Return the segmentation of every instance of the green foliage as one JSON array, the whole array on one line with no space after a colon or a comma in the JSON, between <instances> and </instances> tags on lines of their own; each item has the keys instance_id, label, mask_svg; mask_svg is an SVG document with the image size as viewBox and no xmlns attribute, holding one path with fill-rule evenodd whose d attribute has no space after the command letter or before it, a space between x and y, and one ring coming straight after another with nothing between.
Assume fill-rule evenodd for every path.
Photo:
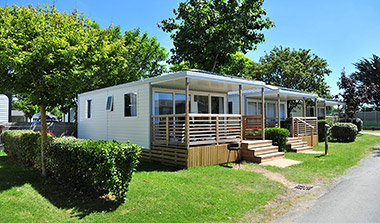
<instances>
[{"instance_id":1,"label":"green foliage","mask_svg":"<svg viewBox=\"0 0 380 223\"><path fill-rule=\"evenodd\" d=\"M30 130L8 130L2 133L2 138L4 143L4 147L5 151L8 155L8 156L17 161L22 163L27 166L32 166L37 167L40 163L40 138L41 134L38 132L34 132Z\"/></svg>"},{"instance_id":2,"label":"green foliage","mask_svg":"<svg viewBox=\"0 0 380 223\"><path fill-rule=\"evenodd\" d=\"M171 49L172 55L170 62L179 64L187 60L192 68L196 67L207 71L220 72L220 66L230 63L232 55L238 52L246 53L250 50L256 49L255 45L265 41L264 35L261 31L274 26L273 22L266 18L266 11L262 8L263 0L233 0L229 1L221 0L191 0L179 3L178 9L173 11L176 18L170 18L162 21L159 26L163 31L171 33L171 38L173 39L174 49Z\"/></svg>"},{"instance_id":3,"label":"green foliage","mask_svg":"<svg viewBox=\"0 0 380 223\"><path fill-rule=\"evenodd\" d=\"M48 135L46 157L46 164L48 172L52 177L73 188L79 189L85 192L91 192L99 195L110 194L114 195L117 200L121 201L125 199L129 183L138 164L138 158L141 151L141 147L130 142L124 143L113 141L101 141L83 140L74 138L56 137ZM3 133L4 147L8 156L22 163L27 166L32 166L40 170L41 155L40 150L40 143L41 133L28 130L8 130Z\"/></svg>"},{"instance_id":4,"label":"green foliage","mask_svg":"<svg viewBox=\"0 0 380 223\"><path fill-rule=\"evenodd\" d=\"M332 121L328 120L318 120L318 136L319 142L321 142L325 141L325 125L328 124L331 128L333 125Z\"/></svg>"},{"instance_id":5,"label":"green foliage","mask_svg":"<svg viewBox=\"0 0 380 223\"><path fill-rule=\"evenodd\" d=\"M358 132L362 131L363 129L363 121L359 118L354 118L353 120L352 118L352 123L357 126Z\"/></svg>"},{"instance_id":6,"label":"green foliage","mask_svg":"<svg viewBox=\"0 0 380 223\"><path fill-rule=\"evenodd\" d=\"M31 119L33 115L39 112L39 106L31 102L30 99L21 97L22 96L16 96L18 100L14 100L13 106L12 109L17 110L23 111L25 115L28 119Z\"/></svg>"},{"instance_id":7,"label":"green foliage","mask_svg":"<svg viewBox=\"0 0 380 223\"><path fill-rule=\"evenodd\" d=\"M330 131L331 133L331 138L336 140L340 142L351 142L355 141L356 136L358 132L357 126L351 123L335 123L332 127Z\"/></svg>"},{"instance_id":8,"label":"green foliage","mask_svg":"<svg viewBox=\"0 0 380 223\"><path fill-rule=\"evenodd\" d=\"M117 200L125 200L128 189L128 186L137 165L141 147L130 142L124 143L113 141L100 141L84 140L73 138L56 138L49 143L49 147L46 153L47 161L47 168L51 175L60 181L72 187L84 190L88 192L95 192L100 195L111 193L113 195L115 195Z\"/></svg>"},{"instance_id":9,"label":"green foliage","mask_svg":"<svg viewBox=\"0 0 380 223\"><path fill-rule=\"evenodd\" d=\"M281 47L274 47L271 51L261 58L257 69L262 73L262 81L268 84L315 93L324 98L330 98L329 88L324 77L329 75L331 72L326 61L316 55L311 53L311 50L301 49L298 50L287 48ZM288 103L288 115L299 103ZM260 77L257 74L253 77Z\"/></svg>"},{"instance_id":10,"label":"green foliage","mask_svg":"<svg viewBox=\"0 0 380 223\"><path fill-rule=\"evenodd\" d=\"M281 151L285 151L287 140L290 134L289 130L284 128L266 128L265 131L265 139L272 140L275 145L276 143L279 147L280 152Z\"/></svg>"}]
</instances>

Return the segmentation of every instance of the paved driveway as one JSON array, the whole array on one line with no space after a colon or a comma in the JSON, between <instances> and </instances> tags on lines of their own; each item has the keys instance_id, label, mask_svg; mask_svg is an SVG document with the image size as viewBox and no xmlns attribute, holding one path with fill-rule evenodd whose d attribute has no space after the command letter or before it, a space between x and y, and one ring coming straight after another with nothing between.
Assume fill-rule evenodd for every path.
<instances>
[{"instance_id":1,"label":"paved driveway","mask_svg":"<svg viewBox=\"0 0 380 223\"><path fill-rule=\"evenodd\" d=\"M347 174L343 176L343 180L318 200L315 203L312 207L301 215L292 220L293 222L306 223L304 222L321 223L330 223L334 222L351 223L367 223L380 222L380 150L377 150L373 155L361 161L361 165L350 170Z\"/></svg>"}]
</instances>

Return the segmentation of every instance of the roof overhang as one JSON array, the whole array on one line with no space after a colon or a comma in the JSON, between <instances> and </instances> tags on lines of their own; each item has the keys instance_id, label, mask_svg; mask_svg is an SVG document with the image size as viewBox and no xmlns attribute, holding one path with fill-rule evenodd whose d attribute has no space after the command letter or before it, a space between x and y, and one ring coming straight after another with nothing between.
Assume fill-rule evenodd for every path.
<instances>
[{"instance_id":1,"label":"roof overhang","mask_svg":"<svg viewBox=\"0 0 380 223\"><path fill-rule=\"evenodd\" d=\"M335 100L328 99L324 98L318 98L318 101L324 102L327 106L341 105L343 106L347 104L344 102L339 101Z\"/></svg>"},{"instance_id":2,"label":"roof overhang","mask_svg":"<svg viewBox=\"0 0 380 223\"><path fill-rule=\"evenodd\" d=\"M318 95L313 93L302 91L291 89L285 88L269 85L265 85L264 89L264 93L265 99L270 99L277 100L279 94L281 100L299 100L304 98L309 99L313 99L318 98ZM261 96L261 91L257 90L249 90L243 91L243 94L247 97L257 98ZM232 95L237 95L238 93L237 92L233 92L229 94Z\"/></svg>"}]
</instances>

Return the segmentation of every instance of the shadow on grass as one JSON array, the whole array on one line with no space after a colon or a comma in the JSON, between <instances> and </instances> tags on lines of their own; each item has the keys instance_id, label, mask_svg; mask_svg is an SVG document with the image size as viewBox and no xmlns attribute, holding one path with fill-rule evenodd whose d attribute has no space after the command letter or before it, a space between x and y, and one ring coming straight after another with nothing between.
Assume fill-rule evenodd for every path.
<instances>
[{"instance_id":1,"label":"shadow on grass","mask_svg":"<svg viewBox=\"0 0 380 223\"><path fill-rule=\"evenodd\" d=\"M157 171L162 172L160 171L168 172L172 172L177 171L183 169L181 168L176 167L172 166L169 166L163 165L156 163L144 161L140 161L140 162L137 168L136 172L148 172Z\"/></svg>"},{"instance_id":2,"label":"shadow on grass","mask_svg":"<svg viewBox=\"0 0 380 223\"><path fill-rule=\"evenodd\" d=\"M26 168L21 165L14 162L9 158L5 156L0 156L0 193L13 187L19 187L29 183L39 194L45 198L52 204L58 208L65 209L72 209L72 217L76 217L83 218L91 213L100 212L109 212L113 211L119 207L121 203L92 196L86 196L77 191L60 184L52 179L42 177L39 171L30 168Z\"/></svg>"}]
</instances>

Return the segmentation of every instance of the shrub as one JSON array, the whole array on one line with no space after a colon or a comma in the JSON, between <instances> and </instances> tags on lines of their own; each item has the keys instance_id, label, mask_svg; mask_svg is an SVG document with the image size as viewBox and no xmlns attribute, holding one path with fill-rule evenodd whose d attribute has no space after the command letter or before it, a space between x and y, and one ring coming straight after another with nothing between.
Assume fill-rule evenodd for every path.
<instances>
[{"instance_id":1,"label":"shrub","mask_svg":"<svg viewBox=\"0 0 380 223\"><path fill-rule=\"evenodd\" d=\"M332 127L330 131L331 131L331 137L337 140L337 141L346 142L350 142L355 141L356 136L358 131L357 126L351 123L335 123Z\"/></svg>"},{"instance_id":2,"label":"shrub","mask_svg":"<svg viewBox=\"0 0 380 223\"><path fill-rule=\"evenodd\" d=\"M72 187L80 189L89 192L94 192L99 195L110 194L115 195L117 200L125 200L128 186L137 165L141 147L130 142L124 143L113 141L101 141L85 140L73 138L56 138L49 143L49 147L46 153L47 161L47 169L52 176L62 182Z\"/></svg>"},{"instance_id":3,"label":"shrub","mask_svg":"<svg viewBox=\"0 0 380 223\"><path fill-rule=\"evenodd\" d=\"M287 142L287 138L288 138L290 134L289 130L282 128L266 128L265 131L265 139L268 139L273 141L273 143L278 145L280 151L285 151L285 149Z\"/></svg>"},{"instance_id":4,"label":"shrub","mask_svg":"<svg viewBox=\"0 0 380 223\"><path fill-rule=\"evenodd\" d=\"M113 141L101 141L85 140L73 138L55 137L50 133L48 135L47 148L45 152L46 164L48 174L63 183L74 188L80 189L84 192L95 193L98 195L113 194L117 200L121 201L125 199L128 190L128 186L137 165L141 147L130 142L124 143ZM28 130L8 130L3 133L4 145L5 151L9 157L21 162L25 165L40 168L40 147L41 133Z\"/></svg>"},{"instance_id":5,"label":"shrub","mask_svg":"<svg viewBox=\"0 0 380 223\"><path fill-rule=\"evenodd\" d=\"M2 137L4 144L4 149L8 156L17 161L22 163L27 166L39 167L40 159L40 132L34 132L30 130L8 130L2 133Z\"/></svg>"},{"instance_id":6,"label":"shrub","mask_svg":"<svg viewBox=\"0 0 380 223\"><path fill-rule=\"evenodd\" d=\"M352 118L352 123L357 126L358 132L360 132L363 128L363 121L359 118L354 118L353 120Z\"/></svg>"},{"instance_id":7,"label":"shrub","mask_svg":"<svg viewBox=\"0 0 380 223\"><path fill-rule=\"evenodd\" d=\"M332 121L328 120L318 120L318 136L319 142L321 142L325 141L325 124L328 124L331 128L333 124Z\"/></svg>"}]
</instances>

